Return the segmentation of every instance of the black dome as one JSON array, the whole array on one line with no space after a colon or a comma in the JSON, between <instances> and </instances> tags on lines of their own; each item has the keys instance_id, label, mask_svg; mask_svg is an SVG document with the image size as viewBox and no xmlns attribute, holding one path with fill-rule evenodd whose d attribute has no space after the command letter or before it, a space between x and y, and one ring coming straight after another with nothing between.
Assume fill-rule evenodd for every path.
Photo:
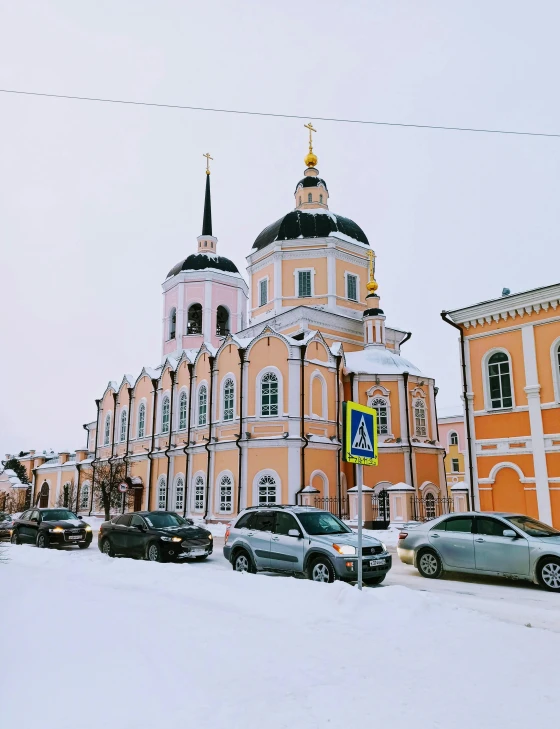
<instances>
[{"instance_id":1,"label":"black dome","mask_svg":"<svg viewBox=\"0 0 560 729\"><path fill-rule=\"evenodd\" d=\"M334 234L339 233L363 244L369 245L368 239L360 227L352 220L323 209L294 210L270 225L263 230L256 239L253 246L253 250L258 250L277 240L288 240L300 238L322 238ZM316 178L304 178L307 179L318 179Z\"/></svg>"},{"instance_id":2,"label":"black dome","mask_svg":"<svg viewBox=\"0 0 560 729\"><path fill-rule=\"evenodd\" d=\"M227 258L216 255L204 253L190 255L185 259L174 266L168 273L167 278L175 275L182 271L196 271L208 269L215 269L229 273L239 273L238 269L232 261Z\"/></svg>"}]
</instances>

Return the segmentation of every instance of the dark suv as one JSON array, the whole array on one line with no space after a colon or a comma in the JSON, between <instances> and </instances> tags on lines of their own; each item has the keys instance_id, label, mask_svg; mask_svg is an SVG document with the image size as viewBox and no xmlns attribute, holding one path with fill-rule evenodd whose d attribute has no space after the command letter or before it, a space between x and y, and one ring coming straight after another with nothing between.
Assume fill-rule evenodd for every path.
<instances>
[{"instance_id":1,"label":"dark suv","mask_svg":"<svg viewBox=\"0 0 560 729\"><path fill-rule=\"evenodd\" d=\"M92 540L92 530L91 526L78 517L75 513L65 508L36 508L25 511L13 523L11 538L12 544L33 543L42 548L54 546L66 546L77 545L83 549L88 548Z\"/></svg>"}]
</instances>

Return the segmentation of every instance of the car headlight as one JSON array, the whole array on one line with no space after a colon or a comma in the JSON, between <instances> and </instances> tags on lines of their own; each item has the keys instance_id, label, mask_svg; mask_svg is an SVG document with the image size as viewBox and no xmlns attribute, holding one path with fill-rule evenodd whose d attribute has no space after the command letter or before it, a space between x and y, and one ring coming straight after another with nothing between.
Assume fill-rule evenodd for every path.
<instances>
[{"instance_id":1,"label":"car headlight","mask_svg":"<svg viewBox=\"0 0 560 729\"><path fill-rule=\"evenodd\" d=\"M182 541L182 537L178 537L176 536L172 537L166 536L161 536L161 540L167 542L180 542Z\"/></svg>"},{"instance_id":2,"label":"car headlight","mask_svg":"<svg viewBox=\"0 0 560 729\"><path fill-rule=\"evenodd\" d=\"M339 554L348 556L349 555L356 555L356 547L349 545L340 545L333 542L332 546Z\"/></svg>"},{"instance_id":3,"label":"car headlight","mask_svg":"<svg viewBox=\"0 0 560 729\"><path fill-rule=\"evenodd\" d=\"M210 532L208 535L209 540L212 540L213 538L213 536Z\"/></svg>"},{"instance_id":4,"label":"car headlight","mask_svg":"<svg viewBox=\"0 0 560 729\"><path fill-rule=\"evenodd\" d=\"M65 530L61 527L59 526L49 529L50 534L51 533L63 533L64 531Z\"/></svg>"},{"instance_id":5,"label":"car headlight","mask_svg":"<svg viewBox=\"0 0 560 729\"><path fill-rule=\"evenodd\" d=\"M92 527L89 525L88 524L85 528L85 531L88 532L92 532Z\"/></svg>"},{"instance_id":6,"label":"car headlight","mask_svg":"<svg viewBox=\"0 0 560 729\"><path fill-rule=\"evenodd\" d=\"M381 546L382 546L384 552L387 552L387 545L386 547L385 543L381 542Z\"/></svg>"}]
</instances>

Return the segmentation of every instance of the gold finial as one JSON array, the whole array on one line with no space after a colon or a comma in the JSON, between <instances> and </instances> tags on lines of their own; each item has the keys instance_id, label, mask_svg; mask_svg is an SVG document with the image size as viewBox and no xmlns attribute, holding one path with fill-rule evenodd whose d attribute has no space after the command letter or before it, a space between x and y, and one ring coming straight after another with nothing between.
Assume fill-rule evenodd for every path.
<instances>
[{"instance_id":1,"label":"gold finial","mask_svg":"<svg viewBox=\"0 0 560 729\"><path fill-rule=\"evenodd\" d=\"M318 160L317 156L313 152L312 137L312 133L317 131L312 125L310 121L309 123L303 126L309 130L309 152L304 159L306 166L312 168L316 166Z\"/></svg>"},{"instance_id":2,"label":"gold finial","mask_svg":"<svg viewBox=\"0 0 560 729\"><path fill-rule=\"evenodd\" d=\"M206 174L209 175L211 174L209 166L209 161L212 160L213 162L213 158L209 155L211 154L207 153L202 155L205 157L207 166L206 169Z\"/></svg>"},{"instance_id":3,"label":"gold finial","mask_svg":"<svg viewBox=\"0 0 560 729\"><path fill-rule=\"evenodd\" d=\"M375 280L375 260L376 256L373 250L369 250L367 255L369 259L369 280L366 286L368 292L374 294L378 288L378 284Z\"/></svg>"}]
</instances>

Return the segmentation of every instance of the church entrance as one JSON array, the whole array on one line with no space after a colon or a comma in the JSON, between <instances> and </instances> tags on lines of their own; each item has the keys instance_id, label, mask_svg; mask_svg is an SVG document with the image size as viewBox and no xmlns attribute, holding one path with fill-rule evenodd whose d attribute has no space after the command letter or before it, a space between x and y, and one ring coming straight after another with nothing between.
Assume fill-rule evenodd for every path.
<instances>
[{"instance_id":1,"label":"church entrance","mask_svg":"<svg viewBox=\"0 0 560 729\"><path fill-rule=\"evenodd\" d=\"M48 505L49 497L49 488L48 483L44 482L41 488L39 502L39 508L47 508L49 504Z\"/></svg>"},{"instance_id":2,"label":"church entrance","mask_svg":"<svg viewBox=\"0 0 560 729\"><path fill-rule=\"evenodd\" d=\"M143 487L136 487L134 490L134 496L133 511L141 511L142 507Z\"/></svg>"}]
</instances>

